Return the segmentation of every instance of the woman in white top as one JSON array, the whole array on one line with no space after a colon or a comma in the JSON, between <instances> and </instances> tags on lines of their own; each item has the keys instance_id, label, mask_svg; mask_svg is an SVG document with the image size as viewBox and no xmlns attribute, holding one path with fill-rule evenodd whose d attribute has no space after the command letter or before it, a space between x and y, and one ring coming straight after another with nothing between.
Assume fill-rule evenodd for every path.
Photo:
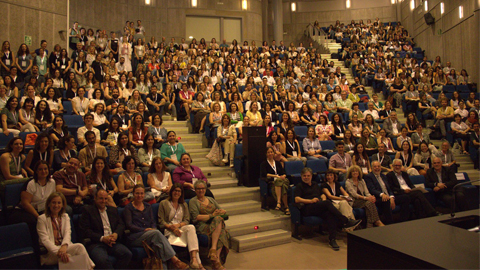
<instances>
[{"instance_id":1,"label":"woman in white top","mask_svg":"<svg viewBox=\"0 0 480 270\"><path fill-rule=\"evenodd\" d=\"M147 180L148 186L150 186L155 197L158 202L168 197L168 193L172 186L172 181L170 173L167 170L167 168L161 158L162 157L154 157L151 163Z\"/></svg>"},{"instance_id":2,"label":"woman in white top","mask_svg":"<svg viewBox=\"0 0 480 270\"><path fill-rule=\"evenodd\" d=\"M78 115L84 116L88 112L89 106L90 101L85 97L85 88L83 87L79 87L77 91L77 96L72 99L73 114Z\"/></svg>"},{"instance_id":3,"label":"woman in white top","mask_svg":"<svg viewBox=\"0 0 480 270\"><path fill-rule=\"evenodd\" d=\"M134 55L135 57L133 62L133 66L136 70L137 65L145 63L144 62L145 50L145 46L143 45L143 41L142 39L138 39L136 44L134 47Z\"/></svg>"},{"instance_id":4,"label":"woman in white top","mask_svg":"<svg viewBox=\"0 0 480 270\"><path fill-rule=\"evenodd\" d=\"M453 132L454 139L460 139L461 141L462 148L463 152L463 154L468 154L467 149L468 143L470 136L469 134L470 128L466 123L461 121L463 119L462 118L459 114L455 114L454 117L454 122L451 123L451 128Z\"/></svg>"},{"instance_id":5,"label":"woman in white top","mask_svg":"<svg viewBox=\"0 0 480 270\"><path fill-rule=\"evenodd\" d=\"M124 57L125 61L124 63L125 67L125 69L127 72L132 71L131 59L132 53L132 46L128 41L128 39L126 35L125 34L123 38L121 44L119 44L119 61L121 57Z\"/></svg>"},{"instance_id":6,"label":"woman in white top","mask_svg":"<svg viewBox=\"0 0 480 270\"><path fill-rule=\"evenodd\" d=\"M19 116L19 120L22 124L23 125L29 124L30 123L35 129L38 133L39 130L37 126L35 126L35 115L34 102L31 98L27 98L24 102L22 108L18 111L20 112Z\"/></svg>"},{"instance_id":7,"label":"woman in white top","mask_svg":"<svg viewBox=\"0 0 480 270\"><path fill-rule=\"evenodd\" d=\"M50 87L47 91L47 97L43 99L48 103L48 104L52 113L55 115L58 115L63 113L63 106L61 102L61 98L60 101L56 95L56 92L54 88L52 87Z\"/></svg>"},{"instance_id":8,"label":"woman in white top","mask_svg":"<svg viewBox=\"0 0 480 270\"><path fill-rule=\"evenodd\" d=\"M57 88L63 88L64 86L64 82L62 77L61 76L60 70L56 69L58 70L55 70L53 78L52 77L53 82L52 87Z\"/></svg>"},{"instance_id":9,"label":"woman in white top","mask_svg":"<svg viewBox=\"0 0 480 270\"><path fill-rule=\"evenodd\" d=\"M56 191L56 186L55 181L50 177L50 171L48 163L42 160L35 164L33 179L29 180L25 187L20 194L20 203L10 215L9 220L10 224L15 224L23 222L27 223L30 231L34 247L38 247L38 236L36 228L37 220L40 215L44 213L45 209L45 203L49 195Z\"/></svg>"},{"instance_id":10,"label":"woman in white top","mask_svg":"<svg viewBox=\"0 0 480 270\"><path fill-rule=\"evenodd\" d=\"M103 91L100 89L96 89L93 94L93 98L90 100L89 105L89 110L94 111L95 106L97 103L101 103L105 105L104 97L103 95Z\"/></svg>"},{"instance_id":11,"label":"woman in white top","mask_svg":"<svg viewBox=\"0 0 480 270\"><path fill-rule=\"evenodd\" d=\"M102 131L107 129L109 125L109 122L106 117L104 113L105 111L105 105L102 103L97 103L95 106L92 114L94 118L93 122L93 126L99 130Z\"/></svg>"},{"instance_id":12,"label":"woman in white top","mask_svg":"<svg viewBox=\"0 0 480 270\"><path fill-rule=\"evenodd\" d=\"M38 217L37 230L39 236L40 244L46 248L48 253L40 257L42 265L55 265L60 261L64 263L71 263L70 269L92 269L95 265L90 259L84 246L79 243L71 243L71 225L69 216L65 212L66 205L66 200L63 194L58 192L53 192L48 198L46 202L46 208L45 213ZM76 258L75 262L71 262L70 256L75 256Z\"/></svg>"}]
</instances>

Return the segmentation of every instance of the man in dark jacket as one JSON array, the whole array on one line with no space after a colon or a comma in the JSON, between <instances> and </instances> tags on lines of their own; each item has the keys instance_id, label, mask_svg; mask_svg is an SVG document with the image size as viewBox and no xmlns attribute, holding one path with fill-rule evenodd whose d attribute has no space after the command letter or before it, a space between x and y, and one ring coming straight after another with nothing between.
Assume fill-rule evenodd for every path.
<instances>
[{"instance_id":1,"label":"man in dark jacket","mask_svg":"<svg viewBox=\"0 0 480 270\"><path fill-rule=\"evenodd\" d=\"M127 267L131 259L132 254L128 248L119 242L124 232L125 226L121 218L119 217L117 208L106 205L108 197L108 193L102 189L97 191L95 198L95 204L83 207L83 212L80 219L80 228L83 234L84 239L88 238L90 241L86 246L88 252L90 257L98 269L114 269L112 262L109 259L109 255L114 256L117 260L115 269L123 269Z\"/></svg>"}]
</instances>

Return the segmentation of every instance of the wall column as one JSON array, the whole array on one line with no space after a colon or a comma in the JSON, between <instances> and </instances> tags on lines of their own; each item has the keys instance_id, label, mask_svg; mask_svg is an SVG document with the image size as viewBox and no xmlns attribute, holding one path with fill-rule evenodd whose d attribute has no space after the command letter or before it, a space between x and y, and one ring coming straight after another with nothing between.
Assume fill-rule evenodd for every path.
<instances>
[{"instance_id":1,"label":"wall column","mask_svg":"<svg viewBox=\"0 0 480 270\"><path fill-rule=\"evenodd\" d=\"M273 24L274 38L278 43L283 40L283 5L282 0L272 0L273 6L273 10L274 14L273 19Z\"/></svg>"},{"instance_id":2,"label":"wall column","mask_svg":"<svg viewBox=\"0 0 480 270\"><path fill-rule=\"evenodd\" d=\"M268 40L268 17L269 13L268 6L268 0L262 0L262 36L263 40ZM261 44L256 45L259 46L261 46Z\"/></svg>"}]
</instances>

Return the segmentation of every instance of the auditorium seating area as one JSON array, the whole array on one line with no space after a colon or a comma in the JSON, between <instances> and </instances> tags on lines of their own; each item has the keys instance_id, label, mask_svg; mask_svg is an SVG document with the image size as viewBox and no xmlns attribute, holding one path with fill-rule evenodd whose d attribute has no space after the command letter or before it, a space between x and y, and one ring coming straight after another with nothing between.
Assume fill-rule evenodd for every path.
<instances>
[{"instance_id":1,"label":"auditorium seating area","mask_svg":"<svg viewBox=\"0 0 480 270\"><path fill-rule=\"evenodd\" d=\"M300 226L315 227L324 224L320 217L305 217L294 203L294 186L302 181L300 174L304 166L313 170L315 185L324 182L326 172L331 166L329 160L338 152L334 145L338 140L353 144L347 152L356 154L360 136L345 139L348 130L356 136L366 129L375 141L392 111L396 110L401 127L407 127L409 140L419 124L427 131L436 150L433 155L442 157L442 142L447 140L457 166L451 167L460 183L479 179L478 129L480 97L476 83L470 80L467 71L431 55L416 44L399 22L376 22L365 24L361 21L348 24L339 23L320 29L308 47L303 44L277 45L267 42L257 47L253 41L240 44L235 41L227 43L207 42L203 39L184 41L149 41L149 37L133 35L134 28L123 28L120 39L101 31L79 30L78 44L70 44L71 58L61 46L43 42L37 50L22 44L18 50L9 47L9 41L3 41L0 86L0 106L3 118L0 135L0 153L9 155L7 144L18 136L25 145L22 153L26 156L35 148L35 137L46 133L52 139L69 134L75 138L76 152L86 146L78 140L78 130L85 126L84 116L92 112L95 126L100 126L101 144L106 147L109 162L111 150L117 142L108 137L113 120L122 120L124 132L129 135L129 143L143 141L130 127L139 113L143 123L148 127L157 112L164 119L161 127L173 131L207 177L218 202L225 205L233 217L225 224L232 229L232 245L240 252L290 242L290 236L301 240ZM332 131L328 140L320 140L321 153L326 159L313 158L306 161L294 160L282 161L291 186L288 193L291 217L272 208L271 186L263 178L258 179L259 188L236 187L245 171L242 149L242 128L249 126L263 126L267 115L271 122L266 127L268 134L277 133L282 146L289 129L294 129L301 156L308 156L309 149L304 149L302 143L308 136L308 128L320 125L320 116L325 116ZM12 182L2 165L0 180L3 188L0 203L0 265L6 268L35 268L37 260L26 224L9 224L9 215L19 205L25 181ZM227 112L236 132L235 152L225 156L221 146L217 160L205 159L213 144L220 141L222 118ZM438 123L436 111L442 108L443 97L467 127L465 135L460 137L454 117ZM369 103L374 103L374 109L380 117L373 121L379 127L375 132L363 118L357 123L353 121L351 107L358 104L358 115L372 115L368 110ZM464 187L470 209L479 208L479 186L469 184ZM326 38L342 47L321 55L319 38ZM436 200L432 190L427 188L427 200L444 214L450 211L443 202ZM136 268L146 256L143 248L131 248ZM79 242L78 214L72 216L72 240ZM397 143L397 136L390 136L393 150L387 153L392 159L403 150ZM197 234L201 250L205 253L209 246L208 235ZM254 233L264 233L260 240L272 243L248 245ZM417 173L410 176L415 185L425 185L425 177ZM364 208L353 209L356 219L366 219ZM350 105L347 110L340 110L344 92ZM235 103L242 118L234 118L230 108ZM249 222L243 221L249 211L257 215ZM148 188L147 172L142 172L143 185ZM125 104L126 114L120 116L119 104ZM268 225L257 231L250 228L263 223ZM56 126L55 119L63 119L64 126ZM153 86L159 91L158 97L150 93ZM157 216L159 202L151 204ZM288 128L281 125L288 114ZM420 106L427 105L433 108L427 112ZM116 46L119 54L112 54L112 46ZM77 93L81 88L85 93L81 99ZM284 157L288 156L284 146L280 151ZM397 89L394 82L397 77L401 87ZM179 253L186 252L185 248L174 248ZM332 123L337 114L341 123ZM37 99L45 101L41 110ZM112 173L116 183L120 173ZM29 124L36 130L25 131ZM384 107L387 102L391 104L391 110ZM412 113L414 119L406 119ZM118 207L120 215L124 208ZM378 143L373 151L378 152ZM213 166L218 162L223 166Z\"/></svg>"}]
</instances>

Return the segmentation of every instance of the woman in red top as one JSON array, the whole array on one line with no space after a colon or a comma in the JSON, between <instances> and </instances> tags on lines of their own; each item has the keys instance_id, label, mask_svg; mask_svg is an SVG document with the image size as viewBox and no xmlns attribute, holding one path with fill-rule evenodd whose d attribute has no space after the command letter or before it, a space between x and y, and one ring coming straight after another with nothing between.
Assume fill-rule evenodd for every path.
<instances>
[{"instance_id":1,"label":"woman in red top","mask_svg":"<svg viewBox=\"0 0 480 270\"><path fill-rule=\"evenodd\" d=\"M143 117L139 114L134 114L131 126L128 130L129 139L136 148L140 148L143 144L143 140L145 136L147 133L148 129L145 125Z\"/></svg>"}]
</instances>

